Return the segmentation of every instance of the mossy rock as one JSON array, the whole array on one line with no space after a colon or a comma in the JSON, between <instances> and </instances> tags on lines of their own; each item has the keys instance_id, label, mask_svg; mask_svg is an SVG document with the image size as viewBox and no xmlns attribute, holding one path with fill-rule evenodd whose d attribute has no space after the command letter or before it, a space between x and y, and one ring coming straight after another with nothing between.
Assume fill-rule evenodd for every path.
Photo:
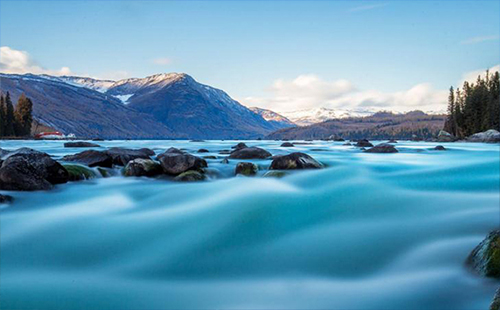
<instances>
[{"instance_id":1,"label":"mossy rock","mask_svg":"<svg viewBox=\"0 0 500 310\"><path fill-rule=\"evenodd\" d=\"M100 167L97 168L97 169L101 175L101 176L105 178L110 177L110 175L109 171L104 168Z\"/></svg>"},{"instance_id":2,"label":"mossy rock","mask_svg":"<svg viewBox=\"0 0 500 310\"><path fill-rule=\"evenodd\" d=\"M235 170L235 174L237 175L239 174L247 176L253 176L257 174L258 168L256 164L248 162L239 162L236 166Z\"/></svg>"},{"instance_id":3,"label":"mossy rock","mask_svg":"<svg viewBox=\"0 0 500 310\"><path fill-rule=\"evenodd\" d=\"M86 167L78 165L63 165L66 170L68 171L69 181L78 181L91 179L96 177L96 175L93 171Z\"/></svg>"},{"instance_id":4,"label":"mossy rock","mask_svg":"<svg viewBox=\"0 0 500 310\"><path fill-rule=\"evenodd\" d=\"M287 175L287 172L284 171L274 170L273 171L269 171L264 174L263 177L268 177L281 178Z\"/></svg>"},{"instance_id":5,"label":"mossy rock","mask_svg":"<svg viewBox=\"0 0 500 310\"><path fill-rule=\"evenodd\" d=\"M467 259L466 263L471 269L477 273L482 276L495 278L500 279L500 230L496 230L491 232L476 248L474 248Z\"/></svg>"},{"instance_id":6,"label":"mossy rock","mask_svg":"<svg viewBox=\"0 0 500 310\"><path fill-rule=\"evenodd\" d=\"M205 175L201 173L198 171L193 170L189 170L189 171L184 172L175 177L174 180L179 181L186 182L190 182L201 181L205 180Z\"/></svg>"}]
</instances>

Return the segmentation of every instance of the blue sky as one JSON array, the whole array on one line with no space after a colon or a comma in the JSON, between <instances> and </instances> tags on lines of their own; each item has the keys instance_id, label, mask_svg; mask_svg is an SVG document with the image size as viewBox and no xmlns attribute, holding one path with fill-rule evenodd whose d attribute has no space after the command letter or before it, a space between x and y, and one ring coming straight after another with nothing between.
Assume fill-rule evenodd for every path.
<instances>
[{"instance_id":1,"label":"blue sky","mask_svg":"<svg viewBox=\"0 0 500 310\"><path fill-rule=\"evenodd\" d=\"M425 90L417 89L418 95L442 98L444 90L460 81L469 72L498 66L500 55L499 44L500 6L498 1L241 1L9 1L1 0L0 5L0 46L29 55L29 63L54 74L62 67L68 67L72 74L106 78L141 77L162 72L186 72L199 81L223 89L246 104L286 110L323 106L334 107L360 107L383 106L383 101L391 101L386 107L404 105L409 92L418 85L424 85ZM409 104L437 106L436 102L416 102Z\"/></svg>"}]
</instances>

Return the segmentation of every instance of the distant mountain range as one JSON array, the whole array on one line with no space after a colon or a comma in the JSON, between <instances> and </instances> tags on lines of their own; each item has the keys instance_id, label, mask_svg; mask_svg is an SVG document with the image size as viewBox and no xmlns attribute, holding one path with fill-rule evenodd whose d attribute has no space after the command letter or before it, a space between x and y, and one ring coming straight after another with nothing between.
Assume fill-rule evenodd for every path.
<instances>
[{"instance_id":1,"label":"distant mountain range","mask_svg":"<svg viewBox=\"0 0 500 310\"><path fill-rule=\"evenodd\" d=\"M299 126L305 126L326 121L331 119L335 119L353 117L360 117L369 116L375 113L374 111L362 110L357 111L353 110L332 109L321 107L311 109L294 111L290 112L282 112L281 115L282 115L294 123Z\"/></svg>"},{"instance_id":2,"label":"distant mountain range","mask_svg":"<svg viewBox=\"0 0 500 310\"><path fill-rule=\"evenodd\" d=\"M137 78L114 81L71 76L64 76L0 74L0 91L10 92L14 101L23 93L34 101L34 116L37 121L67 134L73 133L80 137L123 138L188 138L211 139L252 138L261 137L280 128L289 127L289 123L265 120L260 114L256 113L234 100L223 91L197 82L187 74L170 73L153 75L145 78Z\"/></svg>"}]
</instances>

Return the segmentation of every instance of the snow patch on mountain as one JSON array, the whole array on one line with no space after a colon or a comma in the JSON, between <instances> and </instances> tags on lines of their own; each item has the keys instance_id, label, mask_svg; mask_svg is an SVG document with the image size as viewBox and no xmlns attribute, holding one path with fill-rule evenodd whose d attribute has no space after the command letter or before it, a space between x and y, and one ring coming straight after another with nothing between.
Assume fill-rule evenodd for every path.
<instances>
[{"instance_id":1,"label":"snow patch on mountain","mask_svg":"<svg viewBox=\"0 0 500 310\"><path fill-rule=\"evenodd\" d=\"M375 111L363 110L355 110L333 109L321 107L311 109L287 112L282 112L281 114L296 124L300 126L305 126L317 123L323 122L330 119L337 119L353 117L361 117L373 115Z\"/></svg>"},{"instance_id":2,"label":"snow patch on mountain","mask_svg":"<svg viewBox=\"0 0 500 310\"><path fill-rule=\"evenodd\" d=\"M130 97L131 97L135 94L128 94L124 95L117 95L113 96L120 100L123 104L127 104Z\"/></svg>"},{"instance_id":3,"label":"snow patch on mountain","mask_svg":"<svg viewBox=\"0 0 500 310\"><path fill-rule=\"evenodd\" d=\"M287 127L291 126L295 126L295 124L287 118L282 115L270 110L260 108L256 107L250 107L249 109L263 117L266 121L268 121L280 123L284 125L288 125Z\"/></svg>"}]
</instances>

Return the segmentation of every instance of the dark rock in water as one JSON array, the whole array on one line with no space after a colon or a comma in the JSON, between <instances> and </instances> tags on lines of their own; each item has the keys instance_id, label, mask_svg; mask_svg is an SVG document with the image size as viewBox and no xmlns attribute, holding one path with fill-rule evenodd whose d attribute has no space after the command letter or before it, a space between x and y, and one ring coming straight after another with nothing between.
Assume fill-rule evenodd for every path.
<instances>
[{"instance_id":1,"label":"dark rock in water","mask_svg":"<svg viewBox=\"0 0 500 310\"><path fill-rule=\"evenodd\" d=\"M491 129L484 132L482 132L474 134L467 138L468 143L469 142L478 142L491 143L495 143L500 142L500 134L497 130Z\"/></svg>"},{"instance_id":2,"label":"dark rock in water","mask_svg":"<svg viewBox=\"0 0 500 310\"><path fill-rule=\"evenodd\" d=\"M360 139L362 140L358 140L356 144L357 147L373 147L373 144L369 142L369 141L365 139Z\"/></svg>"},{"instance_id":3,"label":"dark rock in water","mask_svg":"<svg viewBox=\"0 0 500 310\"><path fill-rule=\"evenodd\" d=\"M334 138L333 140L337 142L344 142L345 140L345 139L338 137L340 138Z\"/></svg>"},{"instance_id":4,"label":"dark rock in water","mask_svg":"<svg viewBox=\"0 0 500 310\"><path fill-rule=\"evenodd\" d=\"M207 156L203 156L204 159L218 159L218 157L216 156L211 155Z\"/></svg>"},{"instance_id":5,"label":"dark rock in water","mask_svg":"<svg viewBox=\"0 0 500 310\"><path fill-rule=\"evenodd\" d=\"M268 177L281 178L285 176L286 176L287 173L285 171L271 170L273 171L269 171L264 174L263 177Z\"/></svg>"},{"instance_id":6,"label":"dark rock in water","mask_svg":"<svg viewBox=\"0 0 500 310\"><path fill-rule=\"evenodd\" d=\"M100 138L96 138L92 139L92 141L104 141L104 139Z\"/></svg>"},{"instance_id":7,"label":"dark rock in water","mask_svg":"<svg viewBox=\"0 0 500 310\"><path fill-rule=\"evenodd\" d=\"M229 164L229 162L228 158L224 158L221 162L223 164Z\"/></svg>"},{"instance_id":8,"label":"dark rock in water","mask_svg":"<svg viewBox=\"0 0 500 310\"><path fill-rule=\"evenodd\" d=\"M395 139L391 139L387 142L390 143L398 143Z\"/></svg>"},{"instance_id":9,"label":"dark rock in water","mask_svg":"<svg viewBox=\"0 0 500 310\"><path fill-rule=\"evenodd\" d=\"M201 153L206 153L210 152L206 149L202 149L204 148L200 149L196 152Z\"/></svg>"},{"instance_id":10,"label":"dark rock in water","mask_svg":"<svg viewBox=\"0 0 500 310\"><path fill-rule=\"evenodd\" d=\"M72 162L77 162L86 165L90 167L98 167L111 168L113 164L113 158L106 152L99 151L93 150L88 150L72 155L67 155L62 158L63 161Z\"/></svg>"},{"instance_id":11,"label":"dark rock in water","mask_svg":"<svg viewBox=\"0 0 500 310\"><path fill-rule=\"evenodd\" d=\"M100 147L100 145L93 143L80 141L78 142L68 142L64 143L64 147Z\"/></svg>"},{"instance_id":12,"label":"dark rock in water","mask_svg":"<svg viewBox=\"0 0 500 310\"><path fill-rule=\"evenodd\" d=\"M353 145L349 142L345 143L344 142L343 146L351 146Z\"/></svg>"},{"instance_id":13,"label":"dark rock in water","mask_svg":"<svg viewBox=\"0 0 500 310\"><path fill-rule=\"evenodd\" d=\"M261 148L257 147L247 147L245 148L241 148L234 151L230 154L229 158L232 159L263 159L268 158L272 156L272 154L265 150Z\"/></svg>"},{"instance_id":14,"label":"dark rock in water","mask_svg":"<svg viewBox=\"0 0 500 310\"><path fill-rule=\"evenodd\" d=\"M496 292L492 301L490 305L490 310L500 310L500 287Z\"/></svg>"},{"instance_id":15,"label":"dark rock in water","mask_svg":"<svg viewBox=\"0 0 500 310\"><path fill-rule=\"evenodd\" d=\"M191 170L184 172L173 179L177 181L190 182L201 181L205 179L205 176L201 173L197 171Z\"/></svg>"},{"instance_id":16,"label":"dark rock in water","mask_svg":"<svg viewBox=\"0 0 500 310\"><path fill-rule=\"evenodd\" d=\"M457 140L457 138L453 135L443 130L441 130L438 135L437 137L437 141L440 142L453 142Z\"/></svg>"},{"instance_id":17,"label":"dark rock in water","mask_svg":"<svg viewBox=\"0 0 500 310\"><path fill-rule=\"evenodd\" d=\"M10 152L11 154L11 151L5 150L4 150L0 148L0 159L9 154Z\"/></svg>"},{"instance_id":18,"label":"dark rock in water","mask_svg":"<svg viewBox=\"0 0 500 310\"><path fill-rule=\"evenodd\" d=\"M246 143L241 142L236 145L231 147L232 148L236 150L242 149L245 148L249 147L245 144Z\"/></svg>"},{"instance_id":19,"label":"dark rock in water","mask_svg":"<svg viewBox=\"0 0 500 310\"><path fill-rule=\"evenodd\" d=\"M13 197L8 195L4 195L0 194L0 204L5 203L11 203L13 201Z\"/></svg>"},{"instance_id":20,"label":"dark rock in water","mask_svg":"<svg viewBox=\"0 0 500 310\"><path fill-rule=\"evenodd\" d=\"M205 140L197 139L192 139L194 140L190 140L190 142L205 142Z\"/></svg>"},{"instance_id":21,"label":"dark rock in water","mask_svg":"<svg viewBox=\"0 0 500 310\"><path fill-rule=\"evenodd\" d=\"M33 191L40 190L47 190L52 189L53 185L41 175L37 169L22 157L10 157L4 161L0 170L0 189L5 190ZM66 181L68 177L66 171Z\"/></svg>"},{"instance_id":22,"label":"dark rock in water","mask_svg":"<svg viewBox=\"0 0 500 310\"><path fill-rule=\"evenodd\" d=\"M490 277L500 279L500 230L495 230L490 233L480 244L473 249L466 261L466 265L468 265L473 271L482 276Z\"/></svg>"},{"instance_id":23,"label":"dark rock in water","mask_svg":"<svg viewBox=\"0 0 500 310\"><path fill-rule=\"evenodd\" d=\"M14 151L3 157L4 161L2 167L6 164L7 160L15 157L19 157L23 159L29 163L35 170L37 175L38 175L52 184L60 184L68 182L68 174L64 167L56 161L51 158L48 154L41 152L28 148L21 148Z\"/></svg>"},{"instance_id":24,"label":"dark rock in water","mask_svg":"<svg viewBox=\"0 0 500 310\"><path fill-rule=\"evenodd\" d=\"M435 147L434 150L443 151L447 150L446 149L444 146L439 145Z\"/></svg>"},{"instance_id":25,"label":"dark rock in water","mask_svg":"<svg viewBox=\"0 0 500 310\"><path fill-rule=\"evenodd\" d=\"M78 165L63 165L64 167L68 172L69 177L69 181L78 181L91 179L96 177L95 173L91 170L86 167Z\"/></svg>"},{"instance_id":26,"label":"dark rock in water","mask_svg":"<svg viewBox=\"0 0 500 310\"><path fill-rule=\"evenodd\" d=\"M298 152L295 152L290 154L281 156L275 156L273 160L269 169L272 170L278 170L299 169L317 169L322 168L322 165L313 158L307 154Z\"/></svg>"},{"instance_id":27,"label":"dark rock in water","mask_svg":"<svg viewBox=\"0 0 500 310\"><path fill-rule=\"evenodd\" d=\"M282 147L294 147L294 144L293 144L289 142L284 142L286 143L282 143L281 146Z\"/></svg>"},{"instance_id":28,"label":"dark rock in water","mask_svg":"<svg viewBox=\"0 0 500 310\"><path fill-rule=\"evenodd\" d=\"M219 154L224 155L225 155L231 154L231 151L229 150L223 150L219 151Z\"/></svg>"},{"instance_id":29,"label":"dark rock in water","mask_svg":"<svg viewBox=\"0 0 500 310\"><path fill-rule=\"evenodd\" d=\"M258 168L254 163L246 162L239 162L236 166L235 170L235 174L237 175L239 174L247 176L253 176L257 174Z\"/></svg>"},{"instance_id":30,"label":"dark rock in water","mask_svg":"<svg viewBox=\"0 0 500 310\"><path fill-rule=\"evenodd\" d=\"M156 154L152 150L147 148L135 149L127 149L123 148L113 147L106 151L107 154L113 158L113 164L120 166L124 166L130 161L138 158L145 159L150 159L150 156L154 156Z\"/></svg>"},{"instance_id":31,"label":"dark rock in water","mask_svg":"<svg viewBox=\"0 0 500 310\"><path fill-rule=\"evenodd\" d=\"M144 176L151 177L159 175L163 173L163 170L160 164L150 159L137 158L131 161L129 161L124 170L124 175L127 176L137 176L135 177Z\"/></svg>"},{"instance_id":32,"label":"dark rock in water","mask_svg":"<svg viewBox=\"0 0 500 310\"><path fill-rule=\"evenodd\" d=\"M172 148L164 153L158 156L161 165L165 173L172 175L178 175L189 170L198 170L207 167L207 163L204 159L188 154L176 149Z\"/></svg>"},{"instance_id":33,"label":"dark rock in water","mask_svg":"<svg viewBox=\"0 0 500 310\"><path fill-rule=\"evenodd\" d=\"M364 152L369 153L397 153L398 151L393 145L386 143L381 143L369 149L365 150L364 151Z\"/></svg>"}]
</instances>

